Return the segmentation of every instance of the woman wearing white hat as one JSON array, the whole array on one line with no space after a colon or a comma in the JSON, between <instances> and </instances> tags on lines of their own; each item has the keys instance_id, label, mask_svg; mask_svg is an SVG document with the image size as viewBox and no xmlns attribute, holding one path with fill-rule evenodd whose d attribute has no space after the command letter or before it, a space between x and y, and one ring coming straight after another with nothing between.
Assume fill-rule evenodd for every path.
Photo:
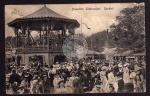
<instances>
[{"instance_id":1,"label":"woman wearing white hat","mask_svg":"<svg viewBox=\"0 0 150 96\"><path fill-rule=\"evenodd\" d=\"M100 76L102 84L102 88L104 92L108 92L109 85L108 81L106 77L106 73L103 71L101 71L100 74Z\"/></svg>"},{"instance_id":2,"label":"woman wearing white hat","mask_svg":"<svg viewBox=\"0 0 150 96\"><path fill-rule=\"evenodd\" d=\"M56 73L58 74L55 74L53 82L54 88L54 93L58 87L58 82L62 80L60 76L60 74Z\"/></svg>"},{"instance_id":3,"label":"woman wearing white hat","mask_svg":"<svg viewBox=\"0 0 150 96\"><path fill-rule=\"evenodd\" d=\"M123 66L123 77L124 83L130 83L131 82L129 74L129 69L128 68L129 64L127 63L126 62Z\"/></svg>"},{"instance_id":4,"label":"woman wearing white hat","mask_svg":"<svg viewBox=\"0 0 150 96\"><path fill-rule=\"evenodd\" d=\"M55 93L60 94L64 94L68 93L68 90L65 86L65 84L63 80L62 80L58 82L58 87L55 92Z\"/></svg>"}]
</instances>

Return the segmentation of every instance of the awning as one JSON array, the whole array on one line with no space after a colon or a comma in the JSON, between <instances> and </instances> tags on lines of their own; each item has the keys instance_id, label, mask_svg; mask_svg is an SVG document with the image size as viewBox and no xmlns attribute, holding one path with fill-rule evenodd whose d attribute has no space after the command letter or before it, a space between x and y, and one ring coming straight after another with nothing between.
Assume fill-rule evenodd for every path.
<instances>
[{"instance_id":1,"label":"awning","mask_svg":"<svg viewBox=\"0 0 150 96\"><path fill-rule=\"evenodd\" d=\"M98 55L102 54L102 53L91 50L88 50L87 55Z\"/></svg>"},{"instance_id":2,"label":"awning","mask_svg":"<svg viewBox=\"0 0 150 96\"><path fill-rule=\"evenodd\" d=\"M129 56L133 54L133 50L129 50L124 52L123 51L122 56Z\"/></svg>"},{"instance_id":3,"label":"awning","mask_svg":"<svg viewBox=\"0 0 150 96\"><path fill-rule=\"evenodd\" d=\"M121 52L114 55L115 56L129 56L133 55L134 50L133 52L133 50L129 50L127 51Z\"/></svg>"},{"instance_id":4,"label":"awning","mask_svg":"<svg viewBox=\"0 0 150 96\"><path fill-rule=\"evenodd\" d=\"M136 58L133 56L128 56L125 58Z\"/></svg>"},{"instance_id":5,"label":"awning","mask_svg":"<svg viewBox=\"0 0 150 96\"><path fill-rule=\"evenodd\" d=\"M138 53L132 55L134 56L143 56L147 55L143 52L144 53Z\"/></svg>"}]
</instances>

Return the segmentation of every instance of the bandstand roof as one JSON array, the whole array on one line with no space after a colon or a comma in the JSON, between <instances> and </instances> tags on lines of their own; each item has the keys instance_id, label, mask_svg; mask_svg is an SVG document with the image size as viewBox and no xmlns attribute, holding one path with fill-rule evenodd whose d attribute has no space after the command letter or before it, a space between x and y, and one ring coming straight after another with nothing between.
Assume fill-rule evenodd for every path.
<instances>
[{"instance_id":1,"label":"bandstand roof","mask_svg":"<svg viewBox=\"0 0 150 96\"><path fill-rule=\"evenodd\" d=\"M77 20L73 19L71 19L58 13L57 13L45 6L35 12L21 18L18 18L8 23L9 26L14 27L19 24L18 23L18 22L23 21L38 20L48 20L46 19L52 20L63 21L73 23L74 23L78 28L80 24L79 24Z\"/></svg>"},{"instance_id":2,"label":"bandstand roof","mask_svg":"<svg viewBox=\"0 0 150 96\"><path fill-rule=\"evenodd\" d=\"M54 18L67 19L71 19L69 18L57 13L50 9L45 6L43 7L37 11L28 15L22 18L40 18L49 17Z\"/></svg>"}]
</instances>

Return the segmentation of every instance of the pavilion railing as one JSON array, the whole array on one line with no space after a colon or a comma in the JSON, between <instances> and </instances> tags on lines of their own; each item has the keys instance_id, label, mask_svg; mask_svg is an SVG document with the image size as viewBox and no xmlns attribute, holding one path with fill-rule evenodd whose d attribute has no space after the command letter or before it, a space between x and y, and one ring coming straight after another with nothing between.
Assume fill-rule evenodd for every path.
<instances>
[{"instance_id":1,"label":"pavilion railing","mask_svg":"<svg viewBox=\"0 0 150 96\"><path fill-rule=\"evenodd\" d=\"M16 52L32 52L45 51L62 51L62 48L60 47L53 47L49 48L46 46L33 46L35 47L22 48L18 48L17 47Z\"/></svg>"}]
</instances>

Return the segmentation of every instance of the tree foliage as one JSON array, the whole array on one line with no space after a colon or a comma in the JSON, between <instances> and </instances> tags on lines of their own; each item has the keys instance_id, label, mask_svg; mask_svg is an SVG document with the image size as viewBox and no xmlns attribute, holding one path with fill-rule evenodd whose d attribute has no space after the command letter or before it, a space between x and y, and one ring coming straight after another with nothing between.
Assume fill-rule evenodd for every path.
<instances>
[{"instance_id":1,"label":"tree foliage","mask_svg":"<svg viewBox=\"0 0 150 96\"><path fill-rule=\"evenodd\" d=\"M116 18L117 23L110 26L110 29L108 34L109 40L108 38L108 43L109 47L115 47L131 49L141 49L145 47L145 14L144 6L142 5L138 5L140 6L135 6L132 8L126 8L121 11L120 12L120 13ZM92 40L92 50L102 51L103 48L106 44L107 37L107 33L106 31L102 31L94 34L87 38L87 41L90 48L91 46L91 38Z\"/></svg>"},{"instance_id":2,"label":"tree foliage","mask_svg":"<svg viewBox=\"0 0 150 96\"><path fill-rule=\"evenodd\" d=\"M111 30L111 32L113 39L114 43L119 47L125 48L129 48L133 49L138 48L143 48L144 46L145 24L145 15L144 15L145 13L144 6L136 6L132 8L126 8L120 12L119 16L116 17L116 22L117 20L118 24L113 24L110 26Z\"/></svg>"}]
</instances>

